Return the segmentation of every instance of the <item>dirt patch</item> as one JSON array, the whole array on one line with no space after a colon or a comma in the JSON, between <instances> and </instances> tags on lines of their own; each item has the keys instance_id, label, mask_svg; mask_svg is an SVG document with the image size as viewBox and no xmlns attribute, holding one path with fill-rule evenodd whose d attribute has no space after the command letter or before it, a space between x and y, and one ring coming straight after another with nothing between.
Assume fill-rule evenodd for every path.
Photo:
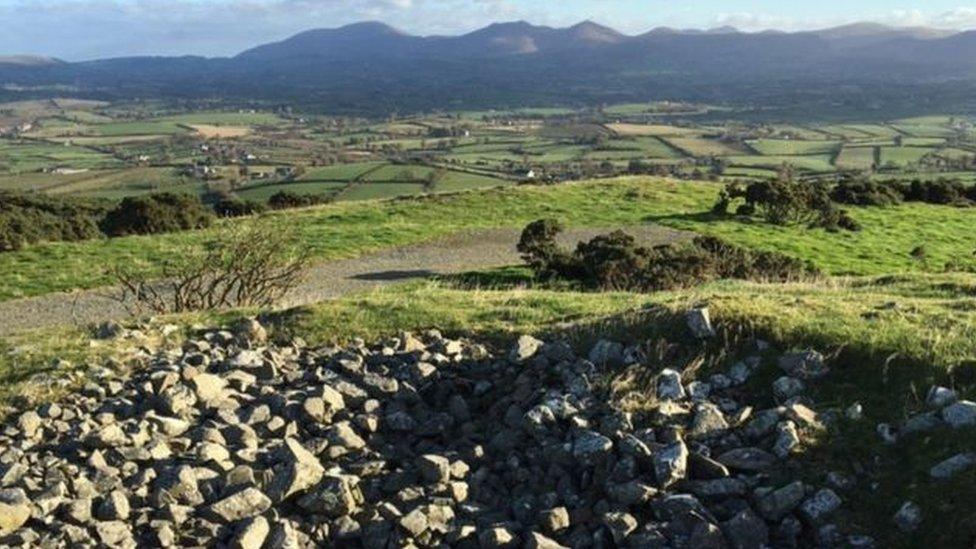
<instances>
[{"instance_id":1,"label":"dirt patch","mask_svg":"<svg viewBox=\"0 0 976 549\"><path fill-rule=\"evenodd\" d=\"M209 139L214 138L235 138L247 136L252 132L251 128L239 126L222 126L202 124L188 125L202 137Z\"/></svg>"}]
</instances>

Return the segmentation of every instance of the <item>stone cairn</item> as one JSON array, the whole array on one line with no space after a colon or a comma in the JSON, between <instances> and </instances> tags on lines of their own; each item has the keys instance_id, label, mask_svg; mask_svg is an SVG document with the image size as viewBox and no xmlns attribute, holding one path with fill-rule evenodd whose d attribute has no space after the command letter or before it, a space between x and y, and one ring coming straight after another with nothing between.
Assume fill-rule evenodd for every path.
<instances>
[{"instance_id":1,"label":"stone cairn","mask_svg":"<svg viewBox=\"0 0 976 549\"><path fill-rule=\"evenodd\" d=\"M773 357L784 374L761 397L778 405L757 410L737 391L771 354L759 341L749 357L701 380L689 380L674 368L655 375L638 411L630 413L608 398L606 376L647 360L639 348L603 340L581 357L568 343L523 336L505 353L432 331L367 345L360 340L344 348L270 344L261 325L252 320L235 331L204 331L177 350L157 351L125 379L105 370L58 402L14 415L0 431L0 545L27 547L229 547L253 549L303 547L594 547L755 548L873 544L870 537L843 532L833 522L841 507L841 477L817 487L800 481L791 457L826 419L804 395L806 387L829 372L822 356L812 350ZM688 314L690 332L703 339L715 335L705 312ZM909 501L896 518L907 530L918 526L922 515ZM958 404L948 397L938 401L946 408Z\"/></svg>"}]
</instances>

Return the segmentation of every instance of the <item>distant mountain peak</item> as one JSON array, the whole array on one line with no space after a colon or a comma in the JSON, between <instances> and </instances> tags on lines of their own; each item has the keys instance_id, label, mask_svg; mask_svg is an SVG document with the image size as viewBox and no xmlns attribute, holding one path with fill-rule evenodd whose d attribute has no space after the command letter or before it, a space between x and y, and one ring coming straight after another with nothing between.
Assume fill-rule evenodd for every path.
<instances>
[{"instance_id":1,"label":"distant mountain peak","mask_svg":"<svg viewBox=\"0 0 976 549\"><path fill-rule=\"evenodd\" d=\"M739 29L733 26L726 25L709 29L705 31L705 34L733 34L740 33Z\"/></svg>"},{"instance_id":2,"label":"distant mountain peak","mask_svg":"<svg viewBox=\"0 0 976 549\"><path fill-rule=\"evenodd\" d=\"M375 21L367 21L349 24L335 29L322 29L310 32L319 32L323 31L350 34L354 33L359 34L369 34L399 36L409 36L409 34L383 22Z\"/></svg>"},{"instance_id":3,"label":"distant mountain peak","mask_svg":"<svg viewBox=\"0 0 976 549\"><path fill-rule=\"evenodd\" d=\"M566 29L572 37L578 40L599 43L616 43L624 40L626 36L612 28L596 23L590 20L586 20Z\"/></svg>"}]
</instances>

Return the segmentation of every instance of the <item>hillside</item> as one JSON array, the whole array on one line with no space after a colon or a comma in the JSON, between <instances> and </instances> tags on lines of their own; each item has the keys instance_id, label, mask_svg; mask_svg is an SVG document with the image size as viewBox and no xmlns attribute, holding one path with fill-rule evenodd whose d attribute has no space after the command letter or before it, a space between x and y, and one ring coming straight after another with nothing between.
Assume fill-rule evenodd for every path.
<instances>
[{"instance_id":1,"label":"hillside","mask_svg":"<svg viewBox=\"0 0 976 549\"><path fill-rule=\"evenodd\" d=\"M966 103L965 92L976 80L976 41L971 34L923 28L896 28L863 24L811 32L775 32L747 33L728 28L699 31L660 29L632 37L588 21L565 29L537 26L526 22L500 23L460 36L413 36L378 22L366 22L335 29L311 30L275 43L258 46L229 59L141 57L63 64L0 65L0 80L21 85L70 85L119 97L138 95L206 97L221 89L235 99L294 100L313 107L336 102L344 109L377 112L427 109L452 104L476 107L545 103L586 103L647 99L649 94L680 99L784 104L847 100L862 104L903 102L925 90L934 102ZM903 85L893 89L874 89L877 83L896 76ZM949 77L955 82L950 88L933 86Z\"/></svg>"}]
</instances>

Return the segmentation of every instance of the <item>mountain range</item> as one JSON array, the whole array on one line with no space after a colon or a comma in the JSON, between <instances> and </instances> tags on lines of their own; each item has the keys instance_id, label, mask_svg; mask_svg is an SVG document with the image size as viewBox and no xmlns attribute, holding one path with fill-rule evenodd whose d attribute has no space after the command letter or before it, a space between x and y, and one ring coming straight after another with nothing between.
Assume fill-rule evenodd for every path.
<instances>
[{"instance_id":1,"label":"mountain range","mask_svg":"<svg viewBox=\"0 0 976 549\"><path fill-rule=\"evenodd\" d=\"M182 57L127 57L72 63L35 56L0 57L0 84L38 91L51 86L71 86L79 93L96 97L222 98L297 103L337 112L381 111L457 107L472 108L538 104L611 102L657 98L717 101L822 101L831 96L841 101L882 101L896 97L906 101L935 89L944 94L946 81L954 83L952 94L961 100L976 81L976 31L959 32L919 27L899 28L863 23L815 31L743 33L729 26L705 31L659 28L634 37L589 21L565 28L538 26L523 21L495 24L461 36L415 36L378 22L364 22L333 29L310 30L278 42L258 46L230 58Z\"/></svg>"}]
</instances>

